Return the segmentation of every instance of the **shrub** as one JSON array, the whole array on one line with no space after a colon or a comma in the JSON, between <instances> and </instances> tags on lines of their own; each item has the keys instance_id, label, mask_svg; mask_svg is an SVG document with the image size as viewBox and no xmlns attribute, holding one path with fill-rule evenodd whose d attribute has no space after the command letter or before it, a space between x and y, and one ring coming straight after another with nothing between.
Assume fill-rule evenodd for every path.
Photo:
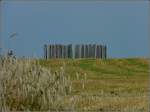
<instances>
[{"instance_id":1,"label":"shrub","mask_svg":"<svg viewBox=\"0 0 150 112\"><path fill-rule=\"evenodd\" d=\"M0 111L7 111L11 110L16 111L26 110L35 111L58 110L64 108L64 104L63 102L66 97L70 94L71 90L71 82L65 74L64 66L63 68L62 66L59 70L54 73L50 72L50 70L42 67L39 65L37 60L25 59L15 59L10 57L0 58L0 107L2 107ZM72 107L68 107L66 108L70 108Z\"/></svg>"}]
</instances>

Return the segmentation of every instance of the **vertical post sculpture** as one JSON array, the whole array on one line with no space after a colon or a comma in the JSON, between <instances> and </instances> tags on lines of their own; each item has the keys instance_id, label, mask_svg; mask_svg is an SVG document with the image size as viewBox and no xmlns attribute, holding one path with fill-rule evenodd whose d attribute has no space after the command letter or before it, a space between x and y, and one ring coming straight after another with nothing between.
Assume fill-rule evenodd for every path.
<instances>
[{"instance_id":1,"label":"vertical post sculpture","mask_svg":"<svg viewBox=\"0 0 150 112\"><path fill-rule=\"evenodd\" d=\"M60 45L58 43L58 58L60 58Z\"/></svg>"},{"instance_id":2,"label":"vertical post sculpture","mask_svg":"<svg viewBox=\"0 0 150 112\"><path fill-rule=\"evenodd\" d=\"M58 47L59 51L58 55L59 53L58 58L61 58L61 48L59 43Z\"/></svg>"},{"instance_id":3,"label":"vertical post sculpture","mask_svg":"<svg viewBox=\"0 0 150 112\"><path fill-rule=\"evenodd\" d=\"M45 43L44 48L44 59L47 59L47 45Z\"/></svg>"},{"instance_id":4,"label":"vertical post sculpture","mask_svg":"<svg viewBox=\"0 0 150 112\"><path fill-rule=\"evenodd\" d=\"M73 44L69 44L68 47L68 58L73 58L72 45Z\"/></svg>"},{"instance_id":5,"label":"vertical post sculpture","mask_svg":"<svg viewBox=\"0 0 150 112\"><path fill-rule=\"evenodd\" d=\"M57 45L55 43L55 58L57 58Z\"/></svg>"},{"instance_id":6,"label":"vertical post sculpture","mask_svg":"<svg viewBox=\"0 0 150 112\"><path fill-rule=\"evenodd\" d=\"M98 58L98 45L96 43L96 58Z\"/></svg>"},{"instance_id":7,"label":"vertical post sculpture","mask_svg":"<svg viewBox=\"0 0 150 112\"><path fill-rule=\"evenodd\" d=\"M96 59L96 44L93 45L93 51L94 49L93 54L93 58Z\"/></svg>"},{"instance_id":8,"label":"vertical post sculpture","mask_svg":"<svg viewBox=\"0 0 150 112\"><path fill-rule=\"evenodd\" d=\"M66 54L67 49L65 45L64 48L64 58L67 58L67 52Z\"/></svg>"},{"instance_id":9,"label":"vertical post sculpture","mask_svg":"<svg viewBox=\"0 0 150 112\"><path fill-rule=\"evenodd\" d=\"M51 58L53 58L52 55L52 44L51 47Z\"/></svg>"},{"instance_id":10,"label":"vertical post sculpture","mask_svg":"<svg viewBox=\"0 0 150 112\"><path fill-rule=\"evenodd\" d=\"M89 44L89 58L92 58L92 44Z\"/></svg>"},{"instance_id":11,"label":"vertical post sculpture","mask_svg":"<svg viewBox=\"0 0 150 112\"><path fill-rule=\"evenodd\" d=\"M55 58L57 58L58 53L57 49L57 45L55 43Z\"/></svg>"},{"instance_id":12,"label":"vertical post sculpture","mask_svg":"<svg viewBox=\"0 0 150 112\"><path fill-rule=\"evenodd\" d=\"M92 44L92 56L93 60L95 57L95 53L94 50L95 52L94 45L94 44Z\"/></svg>"},{"instance_id":13,"label":"vertical post sculpture","mask_svg":"<svg viewBox=\"0 0 150 112\"><path fill-rule=\"evenodd\" d=\"M62 45L59 45L60 52L59 57L60 58L62 58Z\"/></svg>"},{"instance_id":14,"label":"vertical post sculpture","mask_svg":"<svg viewBox=\"0 0 150 112\"><path fill-rule=\"evenodd\" d=\"M93 43L91 46L91 58L95 57L93 55L93 50L94 52L93 47Z\"/></svg>"},{"instance_id":15,"label":"vertical post sculpture","mask_svg":"<svg viewBox=\"0 0 150 112\"><path fill-rule=\"evenodd\" d=\"M68 46L66 44L66 58L68 58Z\"/></svg>"},{"instance_id":16,"label":"vertical post sculpture","mask_svg":"<svg viewBox=\"0 0 150 112\"><path fill-rule=\"evenodd\" d=\"M78 45L75 45L75 58L78 58L78 53L79 53L78 49Z\"/></svg>"},{"instance_id":17,"label":"vertical post sculpture","mask_svg":"<svg viewBox=\"0 0 150 112\"><path fill-rule=\"evenodd\" d=\"M102 59L104 59L104 46L102 46Z\"/></svg>"},{"instance_id":18,"label":"vertical post sculpture","mask_svg":"<svg viewBox=\"0 0 150 112\"><path fill-rule=\"evenodd\" d=\"M102 59L106 59L106 46L102 46Z\"/></svg>"},{"instance_id":19,"label":"vertical post sculpture","mask_svg":"<svg viewBox=\"0 0 150 112\"><path fill-rule=\"evenodd\" d=\"M98 58L101 58L101 45L98 45L98 50L99 48L98 53Z\"/></svg>"},{"instance_id":20,"label":"vertical post sculpture","mask_svg":"<svg viewBox=\"0 0 150 112\"><path fill-rule=\"evenodd\" d=\"M54 58L56 58L56 43L54 46Z\"/></svg>"},{"instance_id":21,"label":"vertical post sculpture","mask_svg":"<svg viewBox=\"0 0 150 112\"><path fill-rule=\"evenodd\" d=\"M81 48L81 58L84 58L84 45L82 43Z\"/></svg>"},{"instance_id":22,"label":"vertical post sculpture","mask_svg":"<svg viewBox=\"0 0 150 112\"><path fill-rule=\"evenodd\" d=\"M57 46L57 58L59 58L60 51L59 50L59 43Z\"/></svg>"},{"instance_id":23,"label":"vertical post sculpture","mask_svg":"<svg viewBox=\"0 0 150 112\"><path fill-rule=\"evenodd\" d=\"M62 58L64 58L64 45L62 45Z\"/></svg>"},{"instance_id":24,"label":"vertical post sculpture","mask_svg":"<svg viewBox=\"0 0 150 112\"><path fill-rule=\"evenodd\" d=\"M80 58L81 51L80 46L79 44L78 46L78 58Z\"/></svg>"},{"instance_id":25,"label":"vertical post sculpture","mask_svg":"<svg viewBox=\"0 0 150 112\"><path fill-rule=\"evenodd\" d=\"M81 58L81 44L79 44L78 47L78 58Z\"/></svg>"},{"instance_id":26,"label":"vertical post sculpture","mask_svg":"<svg viewBox=\"0 0 150 112\"><path fill-rule=\"evenodd\" d=\"M54 58L54 45L50 45L52 46L52 58Z\"/></svg>"},{"instance_id":27,"label":"vertical post sculpture","mask_svg":"<svg viewBox=\"0 0 150 112\"><path fill-rule=\"evenodd\" d=\"M105 60L107 57L107 46L106 45L104 46L105 50L105 55L104 53Z\"/></svg>"},{"instance_id":28,"label":"vertical post sculpture","mask_svg":"<svg viewBox=\"0 0 150 112\"><path fill-rule=\"evenodd\" d=\"M45 43L44 48L44 59L53 58L71 58L75 57L76 58L93 58L98 59L96 58L106 59L107 55L107 49L106 45L89 44L79 44L75 45L74 49L72 45L73 44L66 45L56 44L46 45Z\"/></svg>"},{"instance_id":29,"label":"vertical post sculpture","mask_svg":"<svg viewBox=\"0 0 150 112\"><path fill-rule=\"evenodd\" d=\"M86 47L87 46L83 45L84 52L83 55L84 53L83 58L86 58Z\"/></svg>"},{"instance_id":30,"label":"vertical post sculpture","mask_svg":"<svg viewBox=\"0 0 150 112\"><path fill-rule=\"evenodd\" d=\"M75 47L76 46L72 45L72 58L75 59Z\"/></svg>"},{"instance_id":31,"label":"vertical post sculpture","mask_svg":"<svg viewBox=\"0 0 150 112\"><path fill-rule=\"evenodd\" d=\"M67 50L66 48L67 52L66 50L67 54L67 58L69 58L69 45L66 45Z\"/></svg>"},{"instance_id":32,"label":"vertical post sculpture","mask_svg":"<svg viewBox=\"0 0 150 112\"><path fill-rule=\"evenodd\" d=\"M51 55L50 49L50 45L48 45L48 60L50 57L50 53Z\"/></svg>"},{"instance_id":33,"label":"vertical post sculpture","mask_svg":"<svg viewBox=\"0 0 150 112\"><path fill-rule=\"evenodd\" d=\"M57 58L59 58L59 45L57 45Z\"/></svg>"},{"instance_id":34,"label":"vertical post sculpture","mask_svg":"<svg viewBox=\"0 0 150 112\"><path fill-rule=\"evenodd\" d=\"M88 53L89 55L88 50L88 45L86 43L85 48L85 58L88 58Z\"/></svg>"},{"instance_id":35,"label":"vertical post sculpture","mask_svg":"<svg viewBox=\"0 0 150 112\"><path fill-rule=\"evenodd\" d=\"M59 45L57 43L56 48L56 58L59 58Z\"/></svg>"},{"instance_id":36,"label":"vertical post sculpture","mask_svg":"<svg viewBox=\"0 0 150 112\"><path fill-rule=\"evenodd\" d=\"M48 58L51 58L51 45L48 45Z\"/></svg>"},{"instance_id":37,"label":"vertical post sculpture","mask_svg":"<svg viewBox=\"0 0 150 112\"><path fill-rule=\"evenodd\" d=\"M65 59L65 45L63 45L63 56Z\"/></svg>"},{"instance_id":38,"label":"vertical post sculpture","mask_svg":"<svg viewBox=\"0 0 150 112\"><path fill-rule=\"evenodd\" d=\"M67 46L63 46L65 47L65 58L67 58Z\"/></svg>"},{"instance_id":39,"label":"vertical post sculpture","mask_svg":"<svg viewBox=\"0 0 150 112\"><path fill-rule=\"evenodd\" d=\"M47 52L47 60L49 57L49 45L47 45L47 50L46 48Z\"/></svg>"},{"instance_id":40,"label":"vertical post sculpture","mask_svg":"<svg viewBox=\"0 0 150 112\"><path fill-rule=\"evenodd\" d=\"M77 52L76 50L77 54L77 58L79 58L79 45L77 45Z\"/></svg>"},{"instance_id":41,"label":"vertical post sculpture","mask_svg":"<svg viewBox=\"0 0 150 112\"><path fill-rule=\"evenodd\" d=\"M99 45L96 45L96 58L99 58L99 52L100 50Z\"/></svg>"},{"instance_id":42,"label":"vertical post sculpture","mask_svg":"<svg viewBox=\"0 0 150 112\"><path fill-rule=\"evenodd\" d=\"M54 45L52 45L52 58L56 58L54 56Z\"/></svg>"},{"instance_id":43,"label":"vertical post sculpture","mask_svg":"<svg viewBox=\"0 0 150 112\"><path fill-rule=\"evenodd\" d=\"M90 45L88 43L88 54L87 58L90 58Z\"/></svg>"},{"instance_id":44,"label":"vertical post sculpture","mask_svg":"<svg viewBox=\"0 0 150 112\"><path fill-rule=\"evenodd\" d=\"M103 45L99 45L99 58L101 58L102 60L103 56Z\"/></svg>"}]
</instances>

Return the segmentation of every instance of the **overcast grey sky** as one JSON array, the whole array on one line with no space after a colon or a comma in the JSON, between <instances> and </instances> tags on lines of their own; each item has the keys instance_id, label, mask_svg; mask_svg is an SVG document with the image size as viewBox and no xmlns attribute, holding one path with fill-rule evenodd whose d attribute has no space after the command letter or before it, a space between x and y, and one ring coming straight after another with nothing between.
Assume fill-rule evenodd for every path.
<instances>
[{"instance_id":1,"label":"overcast grey sky","mask_svg":"<svg viewBox=\"0 0 150 112\"><path fill-rule=\"evenodd\" d=\"M148 56L148 22L149 19L148 14L148 2L86 2L32 2L14 2L6 1L8 2L3 2L2 7L3 10L2 15L3 22L2 39L4 50L6 51L11 48L15 50L15 53L19 56L33 56L43 57L43 44L53 44L57 43L66 44L73 43L71 44L84 43L92 43L103 44L107 45L109 57L144 57ZM16 38L10 40L9 36L14 32L17 32Z\"/></svg>"}]
</instances>

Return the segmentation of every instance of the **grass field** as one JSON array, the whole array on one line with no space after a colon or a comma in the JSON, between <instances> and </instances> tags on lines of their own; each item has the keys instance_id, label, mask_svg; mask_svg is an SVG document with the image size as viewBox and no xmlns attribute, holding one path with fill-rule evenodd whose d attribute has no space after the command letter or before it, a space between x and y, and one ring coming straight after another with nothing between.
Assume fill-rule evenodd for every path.
<instances>
[{"instance_id":1,"label":"grass field","mask_svg":"<svg viewBox=\"0 0 150 112\"><path fill-rule=\"evenodd\" d=\"M149 69L148 59L140 58L108 59L104 60L86 59L56 59L47 60L25 59L27 58L17 59L9 57L5 57L0 59L0 112L19 111L47 111L54 112L65 111L81 112L86 111L93 112L148 112L148 67Z\"/></svg>"},{"instance_id":2,"label":"grass field","mask_svg":"<svg viewBox=\"0 0 150 112\"><path fill-rule=\"evenodd\" d=\"M148 104L148 70L149 66L148 65L148 59L136 58L127 58L125 59L111 59L103 60L87 59L77 60L67 59L63 60L59 59L47 60L40 60L39 63L44 67L48 68L51 72L55 72L57 69L58 71L61 66L64 66L66 75L69 75L72 82L72 92L70 96L74 96L75 108L77 110L108 112L147 112Z\"/></svg>"}]
</instances>

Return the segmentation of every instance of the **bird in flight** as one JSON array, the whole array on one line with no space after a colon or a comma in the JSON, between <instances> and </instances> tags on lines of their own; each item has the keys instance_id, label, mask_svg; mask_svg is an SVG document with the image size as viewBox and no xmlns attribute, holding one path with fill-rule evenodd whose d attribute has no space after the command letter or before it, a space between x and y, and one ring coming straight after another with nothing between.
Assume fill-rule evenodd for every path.
<instances>
[{"instance_id":1,"label":"bird in flight","mask_svg":"<svg viewBox=\"0 0 150 112\"><path fill-rule=\"evenodd\" d=\"M11 38L15 38L18 34L15 32L11 34L10 37Z\"/></svg>"}]
</instances>

